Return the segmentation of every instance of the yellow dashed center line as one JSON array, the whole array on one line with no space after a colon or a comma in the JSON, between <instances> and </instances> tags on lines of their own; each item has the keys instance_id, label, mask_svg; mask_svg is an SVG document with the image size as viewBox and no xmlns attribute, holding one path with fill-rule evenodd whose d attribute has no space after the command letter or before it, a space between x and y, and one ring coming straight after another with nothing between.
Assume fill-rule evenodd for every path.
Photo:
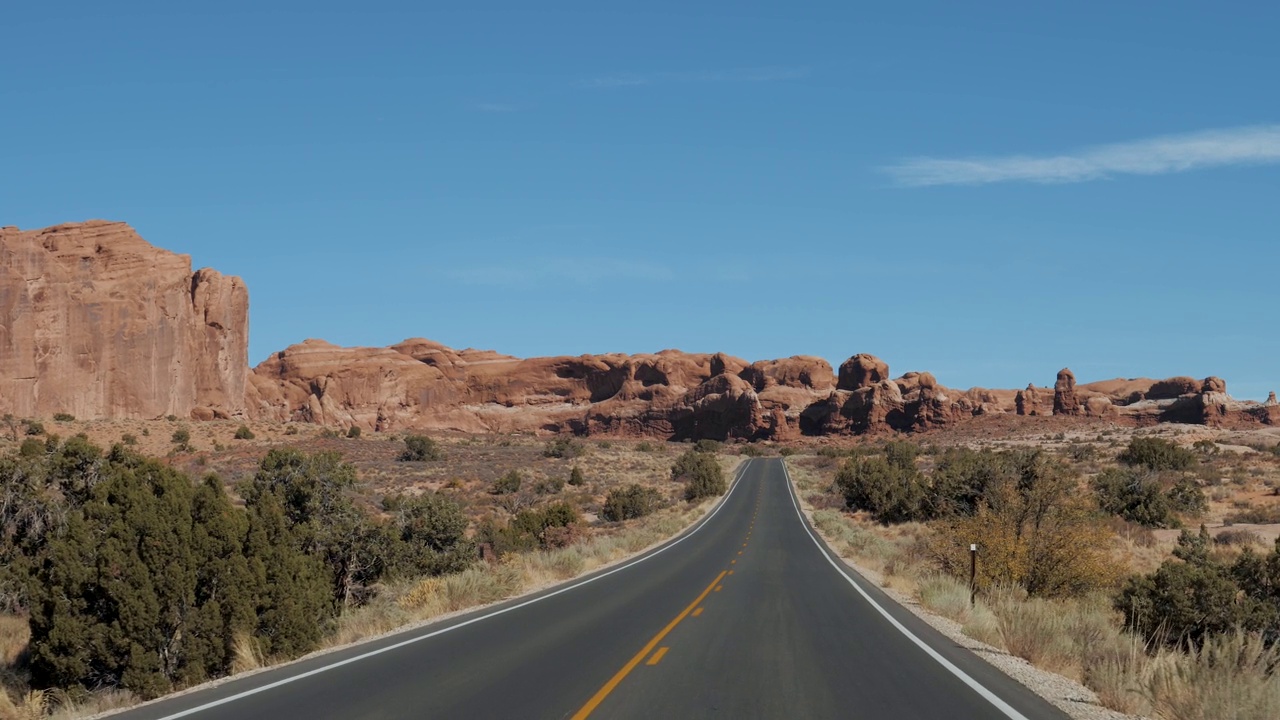
<instances>
[{"instance_id":1,"label":"yellow dashed center line","mask_svg":"<svg viewBox=\"0 0 1280 720\"><path fill-rule=\"evenodd\" d=\"M657 665L662 659L668 651L669 647L660 647L649 659L646 664L650 666Z\"/></svg>"},{"instance_id":2,"label":"yellow dashed center line","mask_svg":"<svg viewBox=\"0 0 1280 720\"><path fill-rule=\"evenodd\" d=\"M595 710L636 666L640 664L667 635L682 621L699 606L704 599L717 587L722 579L727 575L727 571L722 571L718 577L685 609L656 635L579 710L572 716L571 720L584 720Z\"/></svg>"},{"instance_id":3,"label":"yellow dashed center line","mask_svg":"<svg viewBox=\"0 0 1280 720\"><path fill-rule=\"evenodd\" d=\"M722 590L723 586L721 585L717 585L715 588L715 592L719 592Z\"/></svg>"},{"instance_id":4,"label":"yellow dashed center line","mask_svg":"<svg viewBox=\"0 0 1280 720\"><path fill-rule=\"evenodd\" d=\"M692 615L693 617L697 617L701 615L704 611L704 607L699 607L693 611Z\"/></svg>"}]
</instances>

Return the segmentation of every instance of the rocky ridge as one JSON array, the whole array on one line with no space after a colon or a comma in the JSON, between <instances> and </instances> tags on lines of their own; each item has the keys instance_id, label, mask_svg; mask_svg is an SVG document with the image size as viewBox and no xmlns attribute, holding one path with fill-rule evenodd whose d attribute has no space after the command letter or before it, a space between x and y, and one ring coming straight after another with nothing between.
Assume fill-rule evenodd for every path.
<instances>
[{"instance_id":1,"label":"rocky ridge","mask_svg":"<svg viewBox=\"0 0 1280 720\"><path fill-rule=\"evenodd\" d=\"M929 372L909 372L894 378L886 362L868 353L853 355L835 371L824 359L808 356L750 362L720 353L607 354L523 359L488 351L452 348L417 337L385 348L338 347L322 340L308 340L277 352L250 371L247 362L248 298L243 282L208 269L192 272L190 258L153 247L122 223L95 221L31 231L0 228L0 411L31 417L66 412L85 418L240 417L388 431L404 429L640 436L676 439L787 439L795 436L926 431L992 415L1098 418L1140 425L1171 422L1226 425L1280 425L1280 404L1243 402L1231 398L1221 378L1118 379L1079 385L1070 369L1059 371L1052 391L1029 384L1024 390L951 389Z\"/></svg>"}]
</instances>

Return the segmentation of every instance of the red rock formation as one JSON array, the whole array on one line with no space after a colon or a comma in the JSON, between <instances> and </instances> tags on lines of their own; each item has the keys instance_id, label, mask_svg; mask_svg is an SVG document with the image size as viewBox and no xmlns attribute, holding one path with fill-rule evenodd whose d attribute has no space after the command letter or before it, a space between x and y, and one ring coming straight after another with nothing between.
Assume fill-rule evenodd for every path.
<instances>
[{"instance_id":1,"label":"red rock formation","mask_svg":"<svg viewBox=\"0 0 1280 720\"><path fill-rule=\"evenodd\" d=\"M1143 395L1143 399L1154 400L1160 400L1175 399L1184 395L1193 394L1201 391L1202 382L1189 377L1179 376L1154 382L1151 386Z\"/></svg>"},{"instance_id":2,"label":"red rock formation","mask_svg":"<svg viewBox=\"0 0 1280 720\"><path fill-rule=\"evenodd\" d=\"M1076 393L1076 378L1070 369L1065 368L1058 373L1054 390L1054 403L1053 414L1073 416L1081 413L1080 405Z\"/></svg>"},{"instance_id":3,"label":"red rock formation","mask_svg":"<svg viewBox=\"0 0 1280 720\"><path fill-rule=\"evenodd\" d=\"M1039 407L1040 395L1038 390L1034 384L1028 384L1026 389L1018 392L1015 399L1017 415L1024 416L1033 416L1039 414Z\"/></svg>"},{"instance_id":4,"label":"red rock formation","mask_svg":"<svg viewBox=\"0 0 1280 720\"><path fill-rule=\"evenodd\" d=\"M870 387L876 384L889 380L888 364L873 355L863 353L853 356L840 365L837 387L838 390L854 391Z\"/></svg>"},{"instance_id":5,"label":"red rock formation","mask_svg":"<svg viewBox=\"0 0 1280 720\"><path fill-rule=\"evenodd\" d=\"M192 273L190 257L154 248L124 223L91 221L30 231L0 227L0 401L0 409L22 416L46 416L62 411L84 418L126 418L242 416L247 378L247 291L240 279L206 269Z\"/></svg>"}]
</instances>

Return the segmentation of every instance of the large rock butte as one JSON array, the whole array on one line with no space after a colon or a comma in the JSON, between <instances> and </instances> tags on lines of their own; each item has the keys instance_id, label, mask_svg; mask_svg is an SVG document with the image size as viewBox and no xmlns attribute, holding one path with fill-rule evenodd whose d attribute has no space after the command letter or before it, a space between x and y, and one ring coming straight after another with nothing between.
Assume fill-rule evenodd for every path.
<instances>
[{"instance_id":1,"label":"large rock butte","mask_svg":"<svg viewBox=\"0 0 1280 720\"><path fill-rule=\"evenodd\" d=\"M248 294L242 281L207 268L193 273L190 258L151 246L126 224L113 222L92 221L29 231L0 227L0 409L21 416L46 416L61 412L89 418L152 418L171 415L208 418L244 414L247 367Z\"/></svg>"}]
</instances>

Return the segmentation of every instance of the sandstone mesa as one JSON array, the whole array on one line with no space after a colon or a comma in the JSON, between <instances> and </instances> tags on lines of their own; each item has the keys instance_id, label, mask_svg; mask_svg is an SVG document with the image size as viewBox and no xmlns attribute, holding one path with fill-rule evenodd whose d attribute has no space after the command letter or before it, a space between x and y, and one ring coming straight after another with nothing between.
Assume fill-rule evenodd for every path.
<instances>
[{"instance_id":1,"label":"sandstone mesa","mask_svg":"<svg viewBox=\"0 0 1280 720\"><path fill-rule=\"evenodd\" d=\"M727 355L666 351L635 355L613 354L521 359L489 351L453 349L421 338L382 348L339 347L321 340L307 340L281 350L251 370L248 365L248 293L243 281L207 268L192 272L190 258L151 246L124 222L89 221L37 230L0 229L0 411L26 417L66 412L84 418L153 418L173 415L195 419L236 418L306 422L379 431L402 430L600 434L686 439L788 439L796 436L926 431L991 415L1091 417L1138 425L1177 422L1225 426L1280 425L1280 408L1273 394L1266 403L1235 401L1221 378L1117 379L1079 385L1069 368L1058 372L1052 391L1030 384L1024 390L950 389L928 372L909 372L894 379L886 362L870 354L854 354L835 371L824 359L808 356L751 362Z\"/></svg>"}]
</instances>

